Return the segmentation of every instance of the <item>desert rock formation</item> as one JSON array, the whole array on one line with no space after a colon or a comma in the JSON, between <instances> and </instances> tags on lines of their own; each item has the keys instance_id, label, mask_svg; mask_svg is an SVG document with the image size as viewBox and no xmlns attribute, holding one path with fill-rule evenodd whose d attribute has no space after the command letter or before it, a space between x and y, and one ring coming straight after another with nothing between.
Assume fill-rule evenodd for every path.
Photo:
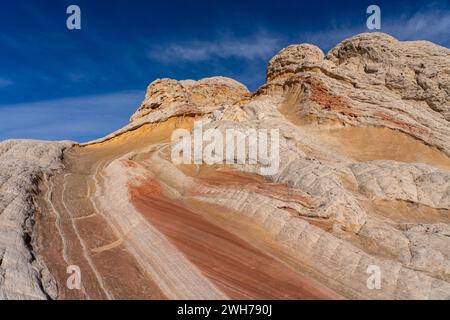
<instances>
[{"instance_id":1,"label":"desert rock formation","mask_svg":"<svg viewBox=\"0 0 450 320\"><path fill-rule=\"evenodd\" d=\"M401 42L383 33L368 33L354 36L340 43L326 55L317 47L309 44L293 45L282 50L268 63L266 83L253 93L234 80L217 76L197 81L156 80L148 87L144 101L125 127L101 139L83 145L67 142L7 141L0 144L0 299L412 299L450 299L450 50L425 41ZM199 120L204 120L208 129L278 129L280 133L280 168L275 174L264 176L259 173L264 161L241 164L175 164L171 161L172 133L181 127L190 131ZM81 290L70 290L66 285L68 265L77 265L82 273ZM373 266L380 270L380 287L372 290L368 283Z\"/></svg>"},{"instance_id":2,"label":"desert rock formation","mask_svg":"<svg viewBox=\"0 0 450 320\"><path fill-rule=\"evenodd\" d=\"M39 209L33 198L37 192L37 186L43 177L51 175L62 168L63 151L73 145L69 142L55 143L21 140L14 141L10 140L0 143L0 278L0 299L41 299L57 297L57 285L53 277L49 272L43 260L35 252L36 236L34 229L35 219Z\"/></svg>"}]
</instances>

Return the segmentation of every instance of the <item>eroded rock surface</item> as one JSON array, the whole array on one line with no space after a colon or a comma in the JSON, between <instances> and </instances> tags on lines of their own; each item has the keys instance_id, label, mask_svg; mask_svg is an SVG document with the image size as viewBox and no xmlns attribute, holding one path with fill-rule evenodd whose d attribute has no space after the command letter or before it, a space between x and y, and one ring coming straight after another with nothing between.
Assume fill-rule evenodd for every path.
<instances>
[{"instance_id":1,"label":"eroded rock surface","mask_svg":"<svg viewBox=\"0 0 450 320\"><path fill-rule=\"evenodd\" d=\"M359 34L340 43L327 54L311 44L292 45L280 51L268 64L266 83L253 93L234 80L218 77L196 81L156 80L149 86L144 101L126 126L106 137L84 145L72 146L66 143L6 142L0 145L1 208L0 223L0 298L115 299L121 298L172 299L450 299L450 50L424 41L400 42L385 33ZM279 130L279 169L271 175L261 175L268 159L253 159L247 149L245 164L175 164L171 158L171 134L177 129L191 130L202 119L206 129ZM81 290L70 290L66 285L68 265L79 265L83 276ZM380 270L380 287L375 289L369 284L373 270Z\"/></svg>"},{"instance_id":2,"label":"eroded rock surface","mask_svg":"<svg viewBox=\"0 0 450 320\"><path fill-rule=\"evenodd\" d=\"M21 140L11 140L0 143L0 299L37 299L56 298L58 293L55 281L49 272L43 260L36 256L35 247L37 239L34 230L34 219L38 209L32 197L37 193L39 180L45 175L49 176L62 169L62 163L63 151L73 145L68 142L56 143Z\"/></svg>"},{"instance_id":3,"label":"eroded rock surface","mask_svg":"<svg viewBox=\"0 0 450 320\"><path fill-rule=\"evenodd\" d=\"M148 88L143 103L131 118L131 122L137 121L144 117L148 123L153 118L157 121L165 120L169 117L181 115L203 114L212 112L216 109L224 108L229 105L235 104L250 95L247 88L238 82L229 78L221 77L204 78L198 81L190 80L177 81L172 79L163 79L157 80L151 83Z\"/></svg>"}]
</instances>

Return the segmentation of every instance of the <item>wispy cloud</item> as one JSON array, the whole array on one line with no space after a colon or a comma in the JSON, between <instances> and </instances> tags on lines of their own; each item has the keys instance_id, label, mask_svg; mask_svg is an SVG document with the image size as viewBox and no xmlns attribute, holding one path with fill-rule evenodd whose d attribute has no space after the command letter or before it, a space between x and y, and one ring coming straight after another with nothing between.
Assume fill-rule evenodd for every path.
<instances>
[{"instance_id":1,"label":"wispy cloud","mask_svg":"<svg viewBox=\"0 0 450 320\"><path fill-rule=\"evenodd\" d=\"M387 20L383 28L400 39L405 40L421 39L428 40L448 46L450 46L450 13L448 10L444 11L438 10L428 10L424 11L419 11L412 15L405 15Z\"/></svg>"},{"instance_id":2,"label":"wispy cloud","mask_svg":"<svg viewBox=\"0 0 450 320\"><path fill-rule=\"evenodd\" d=\"M361 19L358 23L348 20L331 21L318 30L300 32L296 35L287 35L264 29L249 36L240 36L225 34L218 35L214 40L188 40L181 42L169 42L151 46L147 53L147 57L156 63L186 70L192 67L208 66L218 74L230 76L244 83L252 90L263 83L265 66L269 59L285 46L297 43L310 43L318 46L326 52L345 39L360 33L369 32L365 24L365 11L361 11ZM428 40L450 48L450 38L447 33L450 28L450 12L429 6L421 11L406 13L399 16L389 16L389 12L384 12L382 6L382 31L392 35L400 40ZM235 68L229 72L228 65L237 61L242 64L239 68Z\"/></svg>"},{"instance_id":3,"label":"wispy cloud","mask_svg":"<svg viewBox=\"0 0 450 320\"><path fill-rule=\"evenodd\" d=\"M9 105L0 105L0 140L12 138L24 138L58 140L80 140L85 141L101 137L117 129L126 124L129 117L137 108L143 97L142 91L125 91L119 93L80 97Z\"/></svg>"},{"instance_id":4,"label":"wispy cloud","mask_svg":"<svg viewBox=\"0 0 450 320\"><path fill-rule=\"evenodd\" d=\"M180 43L170 43L163 45L154 46L149 50L148 55L150 59L165 63L170 63L175 61L182 62L198 62L219 59L236 58L248 60L267 59L267 57L278 50L282 39L278 36L264 32L261 32L249 37L237 38L233 36L219 36L216 40L207 41L193 40Z\"/></svg>"},{"instance_id":5,"label":"wispy cloud","mask_svg":"<svg viewBox=\"0 0 450 320\"><path fill-rule=\"evenodd\" d=\"M7 87L12 85L14 83L10 80L5 78L0 78L0 88L2 88Z\"/></svg>"},{"instance_id":6,"label":"wispy cloud","mask_svg":"<svg viewBox=\"0 0 450 320\"><path fill-rule=\"evenodd\" d=\"M450 48L450 38L449 34L450 26L450 12L436 9L425 9L412 14L405 14L395 17L385 17L383 8L381 8L382 16L381 31L392 35L400 40L428 40ZM370 32L365 25L356 25L347 22L333 25L331 28L314 32L304 32L299 35L300 42L307 42L318 46L327 51L343 40L354 35L364 32Z\"/></svg>"}]
</instances>

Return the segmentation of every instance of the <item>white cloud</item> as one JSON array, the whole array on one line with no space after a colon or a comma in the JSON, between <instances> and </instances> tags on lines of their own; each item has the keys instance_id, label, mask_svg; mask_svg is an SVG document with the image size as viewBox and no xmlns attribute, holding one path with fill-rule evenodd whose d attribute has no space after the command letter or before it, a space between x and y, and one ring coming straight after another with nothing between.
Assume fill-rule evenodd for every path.
<instances>
[{"instance_id":1,"label":"white cloud","mask_svg":"<svg viewBox=\"0 0 450 320\"><path fill-rule=\"evenodd\" d=\"M148 53L148 57L153 60L159 61L164 63L177 62L197 62L215 59L232 58L237 58L249 60L266 59L279 50L281 41L280 37L264 32L260 32L250 37L240 38L225 36L221 36L215 41L202 41L194 40L181 43L170 43L166 45L153 46Z\"/></svg>"},{"instance_id":2,"label":"white cloud","mask_svg":"<svg viewBox=\"0 0 450 320\"><path fill-rule=\"evenodd\" d=\"M381 27L395 36L402 40L427 40L443 44L444 45L450 46L450 11L430 10L423 11L423 10L409 16L404 15L394 19L392 18L386 21L386 23Z\"/></svg>"},{"instance_id":3,"label":"white cloud","mask_svg":"<svg viewBox=\"0 0 450 320\"><path fill-rule=\"evenodd\" d=\"M384 18L383 12L383 8L381 7L382 16L381 29L375 31L385 32L395 37L400 40L428 40L444 46L450 47L450 12L437 10L422 10L410 15L403 15L393 18ZM307 42L318 46L325 50L329 50L344 39L360 33L372 31L366 28L365 24L359 25L354 25L346 23L331 28L327 30L315 32L306 32L300 34L297 42Z\"/></svg>"},{"instance_id":4,"label":"white cloud","mask_svg":"<svg viewBox=\"0 0 450 320\"><path fill-rule=\"evenodd\" d=\"M151 47L147 55L150 59L167 64L173 64L202 62L220 59L236 58L255 61L260 60L266 61L283 47L291 43L310 43L318 46L325 50L329 50L343 40L356 34L369 31L364 22L359 25L349 22L344 22L333 26L327 30L304 32L294 39L289 39L282 35L266 32L260 32L248 37L220 36L214 41L208 41L192 40L179 43L170 43ZM450 27L450 12L433 9L425 9L409 15L405 14L397 17L384 17L382 7L382 27L381 32L386 32L401 40L428 40L449 47L450 43L449 31Z\"/></svg>"},{"instance_id":5,"label":"white cloud","mask_svg":"<svg viewBox=\"0 0 450 320\"><path fill-rule=\"evenodd\" d=\"M9 105L0 105L0 140L12 138L24 138L58 140L79 140L86 141L106 135L126 124L130 116L138 107L143 98L143 91L124 91L118 93L70 98Z\"/></svg>"}]
</instances>

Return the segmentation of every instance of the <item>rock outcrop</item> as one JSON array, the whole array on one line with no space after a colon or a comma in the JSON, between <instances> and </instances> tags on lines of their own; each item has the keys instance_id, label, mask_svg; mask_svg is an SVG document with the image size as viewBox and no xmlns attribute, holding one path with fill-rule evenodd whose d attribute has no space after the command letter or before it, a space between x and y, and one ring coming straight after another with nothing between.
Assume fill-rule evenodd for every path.
<instances>
[{"instance_id":1,"label":"rock outcrop","mask_svg":"<svg viewBox=\"0 0 450 320\"><path fill-rule=\"evenodd\" d=\"M178 81L170 79L162 79L152 82L148 88L143 103L131 118L130 122L136 122L142 119L147 122L162 121L173 116L191 115L196 114L200 115L210 113L215 110L227 107L241 101L250 94L245 86L234 80L223 77L213 77L196 81L190 80Z\"/></svg>"},{"instance_id":2,"label":"rock outcrop","mask_svg":"<svg viewBox=\"0 0 450 320\"><path fill-rule=\"evenodd\" d=\"M82 145L25 141L10 141L0 144L0 298L65 299L372 299L450 299L450 50L425 41L402 42L383 33L366 33L347 39L326 54L311 44L292 45L280 51L268 64L266 83L253 93L234 80L218 77L196 81L156 80L148 88L144 101L125 127L104 138ZM204 123L203 132L213 128L225 138L228 129L244 132L264 132L277 129L278 161L275 172L262 174L272 159L253 156L250 144L239 161L232 156L230 162L179 164L172 161L172 151L179 141L171 141L175 129L183 129L194 138L198 121ZM78 266L82 274L81 289L72 290L66 286L68 265ZM247 141L241 139L233 147L233 152ZM227 154L224 150L215 151L215 156Z\"/></svg>"},{"instance_id":3,"label":"rock outcrop","mask_svg":"<svg viewBox=\"0 0 450 320\"><path fill-rule=\"evenodd\" d=\"M35 215L39 211L33 198L37 194L39 180L44 176L49 176L54 174L62 168L61 162L64 150L73 144L68 142L54 143L22 140L18 141L11 140L0 143L0 299L35 299L56 298L58 294L56 283L45 264L36 254L34 248L37 240L33 232Z\"/></svg>"},{"instance_id":4,"label":"rock outcrop","mask_svg":"<svg viewBox=\"0 0 450 320\"><path fill-rule=\"evenodd\" d=\"M352 126L381 126L404 132L450 155L449 135L450 89L449 50L425 41L401 42L388 35L379 33L366 33L347 39L333 49L325 56L319 48L309 45L290 46L279 53L269 62L266 88L282 90L289 95L295 92L297 112L302 115L314 116L324 119L337 120Z\"/></svg>"}]
</instances>

